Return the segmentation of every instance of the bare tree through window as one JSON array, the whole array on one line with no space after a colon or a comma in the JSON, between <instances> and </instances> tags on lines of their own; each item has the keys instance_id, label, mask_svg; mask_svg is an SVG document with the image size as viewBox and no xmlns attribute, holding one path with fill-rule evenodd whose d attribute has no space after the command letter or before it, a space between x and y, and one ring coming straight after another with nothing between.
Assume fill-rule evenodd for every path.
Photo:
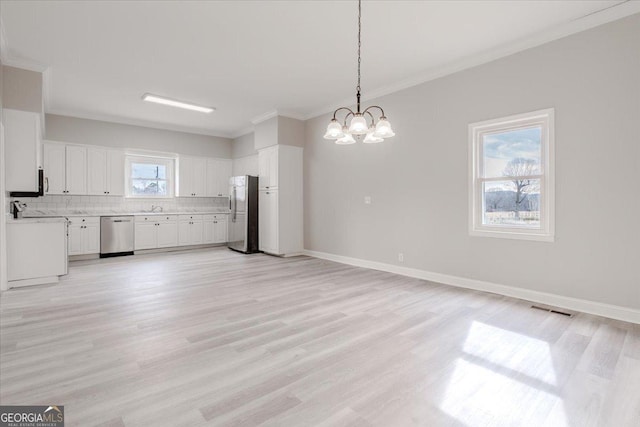
<instances>
[{"instance_id":1,"label":"bare tree through window","mask_svg":"<svg viewBox=\"0 0 640 427\"><path fill-rule=\"evenodd\" d=\"M503 172L504 176L510 178L515 186L515 201L514 208L515 218L519 219L521 210L529 210L534 204L528 203L528 197L530 193L539 191L539 179L537 179L540 172L539 163L532 159L519 157L509 161Z\"/></svg>"}]
</instances>

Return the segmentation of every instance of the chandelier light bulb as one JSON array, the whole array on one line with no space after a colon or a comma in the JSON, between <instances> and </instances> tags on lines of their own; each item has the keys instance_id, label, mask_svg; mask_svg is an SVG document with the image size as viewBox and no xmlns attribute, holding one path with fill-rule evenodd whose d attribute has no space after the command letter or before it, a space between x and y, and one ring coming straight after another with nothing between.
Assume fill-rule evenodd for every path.
<instances>
[{"instance_id":1,"label":"chandelier light bulb","mask_svg":"<svg viewBox=\"0 0 640 427\"><path fill-rule=\"evenodd\" d=\"M343 129L340 123L335 119L332 119L328 126L326 134L324 136L325 139L335 140L343 137L344 135Z\"/></svg>"},{"instance_id":2,"label":"chandelier light bulb","mask_svg":"<svg viewBox=\"0 0 640 427\"><path fill-rule=\"evenodd\" d=\"M367 133L368 129L367 123L365 118L361 114L357 114L352 118L349 129L349 133L356 135L362 135Z\"/></svg>"}]
</instances>

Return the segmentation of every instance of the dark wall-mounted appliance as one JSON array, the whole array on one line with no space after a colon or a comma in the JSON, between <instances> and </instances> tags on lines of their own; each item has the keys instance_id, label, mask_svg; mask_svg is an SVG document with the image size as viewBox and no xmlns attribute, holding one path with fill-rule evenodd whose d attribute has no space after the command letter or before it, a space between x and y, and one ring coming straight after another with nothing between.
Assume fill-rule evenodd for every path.
<instances>
[{"instance_id":1,"label":"dark wall-mounted appliance","mask_svg":"<svg viewBox=\"0 0 640 427\"><path fill-rule=\"evenodd\" d=\"M38 191L32 192L18 191L10 192L10 197L39 197L44 196L44 180L45 182L44 174L44 170L39 168L38 173Z\"/></svg>"}]
</instances>

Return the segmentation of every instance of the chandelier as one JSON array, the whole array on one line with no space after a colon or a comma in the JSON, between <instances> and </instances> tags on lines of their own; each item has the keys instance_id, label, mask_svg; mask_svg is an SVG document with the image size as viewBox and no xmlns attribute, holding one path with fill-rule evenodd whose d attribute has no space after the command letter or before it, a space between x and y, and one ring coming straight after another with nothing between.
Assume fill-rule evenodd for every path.
<instances>
[{"instance_id":1,"label":"chandelier","mask_svg":"<svg viewBox=\"0 0 640 427\"><path fill-rule=\"evenodd\" d=\"M340 107L334 111L333 117L328 126L324 139L335 140L336 144L344 145L356 143L356 139L360 140L364 136L363 143L376 143L381 142L386 138L393 137L395 134L381 107L376 105L370 106L361 111L361 89L360 85L361 75L361 0L358 0L358 48L357 71L357 84L356 88L357 108L355 112L347 107ZM381 115L376 123L372 110L379 110ZM346 114L341 122L337 120L337 115L340 111ZM349 125L347 127L347 120L351 118Z\"/></svg>"}]
</instances>

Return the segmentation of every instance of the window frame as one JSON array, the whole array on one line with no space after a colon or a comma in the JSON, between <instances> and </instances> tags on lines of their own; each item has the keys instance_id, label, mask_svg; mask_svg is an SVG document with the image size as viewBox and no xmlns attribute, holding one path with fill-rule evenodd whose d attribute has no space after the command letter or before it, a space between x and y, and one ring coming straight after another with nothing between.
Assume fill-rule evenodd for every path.
<instances>
[{"instance_id":1,"label":"window frame","mask_svg":"<svg viewBox=\"0 0 640 427\"><path fill-rule=\"evenodd\" d=\"M531 112L504 117L468 124L469 148L469 235L473 236L554 242L555 237L555 169L554 165L555 151L555 137L554 132L555 112L554 107ZM487 134L536 127L541 125L541 168L539 175L531 175L536 179L540 179L540 228L532 228L509 226L487 225L483 224L484 203L483 184L487 182L509 180L504 177L486 178L482 176L483 170L483 156L482 137Z\"/></svg>"},{"instance_id":2,"label":"window frame","mask_svg":"<svg viewBox=\"0 0 640 427\"><path fill-rule=\"evenodd\" d=\"M174 157L156 155L126 154L125 157L125 181L126 185L125 192L125 197L133 199L137 198L142 199L173 199L175 196L175 186L176 182L175 177L176 162ZM142 163L162 165L166 166L166 178L162 181L166 181L167 185L167 195L151 195L132 194L132 182L131 169L132 163Z\"/></svg>"}]
</instances>

